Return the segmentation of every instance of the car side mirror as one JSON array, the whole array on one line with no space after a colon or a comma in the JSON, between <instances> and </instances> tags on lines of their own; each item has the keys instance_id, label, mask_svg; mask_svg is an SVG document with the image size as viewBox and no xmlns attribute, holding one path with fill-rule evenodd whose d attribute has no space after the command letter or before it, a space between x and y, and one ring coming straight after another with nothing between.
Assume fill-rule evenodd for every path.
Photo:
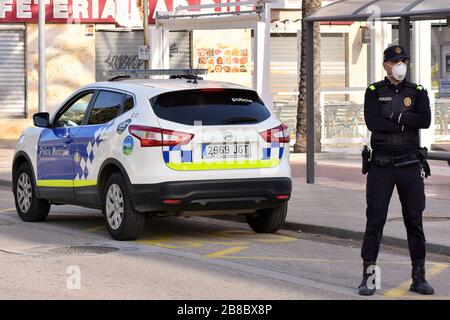
<instances>
[{"instance_id":1,"label":"car side mirror","mask_svg":"<svg viewBox=\"0 0 450 320\"><path fill-rule=\"evenodd\" d=\"M33 122L36 127L50 128L50 118L49 113L45 112L38 112L40 113L35 113L33 116Z\"/></svg>"}]
</instances>

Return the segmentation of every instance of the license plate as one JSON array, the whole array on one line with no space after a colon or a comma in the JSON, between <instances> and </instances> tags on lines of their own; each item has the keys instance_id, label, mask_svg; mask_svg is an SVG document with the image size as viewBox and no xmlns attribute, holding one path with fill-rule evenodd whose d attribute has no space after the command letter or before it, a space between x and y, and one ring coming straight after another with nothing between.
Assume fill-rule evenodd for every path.
<instances>
[{"instance_id":1,"label":"license plate","mask_svg":"<svg viewBox=\"0 0 450 320\"><path fill-rule=\"evenodd\" d=\"M246 143L236 143L234 144L203 144L202 155L202 159L220 159L241 158L246 158L250 157L251 153L250 144Z\"/></svg>"}]
</instances>

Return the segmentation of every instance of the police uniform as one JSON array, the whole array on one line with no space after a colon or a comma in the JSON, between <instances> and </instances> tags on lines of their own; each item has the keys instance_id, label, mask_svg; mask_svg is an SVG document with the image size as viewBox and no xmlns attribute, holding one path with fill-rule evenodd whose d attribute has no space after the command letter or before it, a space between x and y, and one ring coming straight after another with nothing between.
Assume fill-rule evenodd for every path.
<instances>
[{"instance_id":1,"label":"police uniform","mask_svg":"<svg viewBox=\"0 0 450 320\"><path fill-rule=\"evenodd\" d=\"M386 76L385 80L369 85L365 95L364 114L367 127L371 132L371 144L372 152L367 179L366 195L367 199L367 221L361 253L364 264L364 271L363 282L360 287L364 289L368 266L375 264L379 251L384 226L387 218L388 206L395 186L397 189L402 207L402 213L407 232L408 245L413 267L413 273L418 271L424 280L425 239L422 222L422 213L425 208L424 180L422 172L423 167L419 152L420 148L420 137L419 130L430 127L431 117L430 104L427 92L422 86L404 80L398 85L392 84ZM401 46L389 47L385 52L385 61L391 60L395 61L401 57L409 59ZM362 291L368 294L373 294L375 290L369 291Z\"/></svg>"}]
</instances>

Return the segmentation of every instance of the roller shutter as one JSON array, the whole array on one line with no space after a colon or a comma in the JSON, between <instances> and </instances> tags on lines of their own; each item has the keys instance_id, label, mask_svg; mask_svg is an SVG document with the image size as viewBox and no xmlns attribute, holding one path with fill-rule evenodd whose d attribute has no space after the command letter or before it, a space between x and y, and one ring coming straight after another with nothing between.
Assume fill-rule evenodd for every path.
<instances>
[{"instance_id":1,"label":"roller shutter","mask_svg":"<svg viewBox=\"0 0 450 320\"><path fill-rule=\"evenodd\" d=\"M26 97L25 50L25 32L23 29L17 30L6 30L2 29L0 32L0 112L0 118L17 118L26 116Z\"/></svg>"}]
</instances>

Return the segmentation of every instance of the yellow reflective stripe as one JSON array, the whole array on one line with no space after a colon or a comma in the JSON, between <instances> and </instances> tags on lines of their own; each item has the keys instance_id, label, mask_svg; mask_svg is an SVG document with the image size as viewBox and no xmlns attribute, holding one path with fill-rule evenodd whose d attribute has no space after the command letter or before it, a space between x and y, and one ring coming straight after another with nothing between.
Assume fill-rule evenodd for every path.
<instances>
[{"instance_id":1,"label":"yellow reflective stripe","mask_svg":"<svg viewBox=\"0 0 450 320\"><path fill-rule=\"evenodd\" d=\"M419 85L417 86L417 90L422 91L423 90L423 86Z\"/></svg>"},{"instance_id":2,"label":"yellow reflective stripe","mask_svg":"<svg viewBox=\"0 0 450 320\"><path fill-rule=\"evenodd\" d=\"M369 89L373 91L377 89L376 88L374 85L371 85L370 84Z\"/></svg>"},{"instance_id":3,"label":"yellow reflective stripe","mask_svg":"<svg viewBox=\"0 0 450 320\"><path fill-rule=\"evenodd\" d=\"M183 171L192 170L213 170L236 169L247 169L268 168L273 167L279 165L280 161L279 159L275 159L271 160L252 160L244 161L222 162L218 162L182 163L165 163L168 167L174 170L185 170Z\"/></svg>"},{"instance_id":4,"label":"yellow reflective stripe","mask_svg":"<svg viewBox=\"0 0 450 320\"><path fill-rule=\"evenodd\" d=\"M40 187L76 187L95 186L96 184L96 180L38 180L37 182L37 186Z\"/></svg>"},{"instance_id":5,"label":"yellow reflective stripe","mask_svg":"<svg viewBox=\"0 0 450 320\"><path fill-rule=\"evenodd\" d=\"M93 186L97 185L97 181L95 180L74 180L74 187L78 187Z\"/></svg>"},{"instance_id":6,"label":"yellow reflective stripe","mask_svg":"<svg viewBox=\"0 0 450 320\"><path fill-rule=\"evenodd\" d=\"M73 187L73 180L38 180L37 182L37 186L40 187Z\"/></svg>"}]
</instances>

